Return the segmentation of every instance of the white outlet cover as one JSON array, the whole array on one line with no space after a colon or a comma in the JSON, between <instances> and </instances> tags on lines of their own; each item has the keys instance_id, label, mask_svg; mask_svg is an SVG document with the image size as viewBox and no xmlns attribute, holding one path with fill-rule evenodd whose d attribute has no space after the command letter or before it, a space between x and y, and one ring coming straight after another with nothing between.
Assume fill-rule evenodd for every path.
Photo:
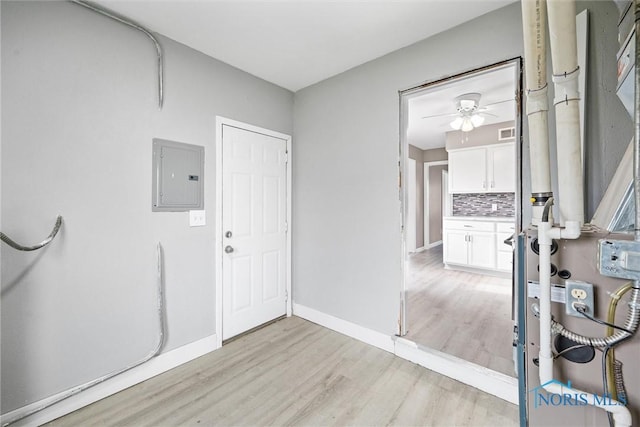
<instances>
[{"instance_id":1,"label":"white outlet cover","mask_svg":"<svg viewBox=\"0 0 640 427\"><path fill-rule=\"evenodd\" d=\"M206 224L206 214L205 210L193 210L189 211L189 223L190 227L205 226Z\"/></svg>"}]
</instances>

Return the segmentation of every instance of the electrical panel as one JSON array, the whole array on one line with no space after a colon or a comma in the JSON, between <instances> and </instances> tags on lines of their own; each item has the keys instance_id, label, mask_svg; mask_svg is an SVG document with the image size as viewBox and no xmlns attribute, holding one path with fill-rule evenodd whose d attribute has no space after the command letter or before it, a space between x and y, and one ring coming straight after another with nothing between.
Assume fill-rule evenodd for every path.
<instances>
[{"instance_id":1,"label":"electrical panel","mask_svg":"<svg viewBox=\"0 0 640 427\"><path fill-rule=\"evenodd\" d=\"M204 147L190 144L153 138L153 147L152 211L181 211L200 210L204 208Z\"/></svg>"}]
</instances>

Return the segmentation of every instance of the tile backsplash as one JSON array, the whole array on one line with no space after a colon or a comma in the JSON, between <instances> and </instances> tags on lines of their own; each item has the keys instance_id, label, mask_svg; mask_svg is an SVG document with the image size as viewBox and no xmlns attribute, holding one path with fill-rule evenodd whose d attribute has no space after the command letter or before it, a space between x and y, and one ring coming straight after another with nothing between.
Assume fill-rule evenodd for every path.
<instances>
[{"instance_id":1,"label":"tile backsplash","mask_svg":"<svg viewBox=\"0 0 640 427\"><path fill-rule=\"evenodd\" d=\"M515 193L472 193L468 194L453 194L453 216L478 216L501 217L511 217L515 216ZM492 204L497 205L497 210L492 211Z\"/></svg>"}]
</instances>

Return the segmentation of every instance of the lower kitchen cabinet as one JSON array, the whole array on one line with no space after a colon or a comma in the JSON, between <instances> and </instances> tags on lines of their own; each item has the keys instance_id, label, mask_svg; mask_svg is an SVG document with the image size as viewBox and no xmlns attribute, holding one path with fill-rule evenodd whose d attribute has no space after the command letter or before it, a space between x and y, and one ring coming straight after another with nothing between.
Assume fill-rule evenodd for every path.
<instances>
[{"instance_id":1,"label":"lower kitchen cabinet","mask_svg":"<svg viewBox=\"0 0 640 427\"><path fill-rule=\"evenodd\" d=\"M503 271L511 271L512 259L511 249L502 242L509 235L508 230L516 228L510 223L498 223L494 221L462 220L445 220L443 226L443 253L444 263L448 265Z\"/></svg>"},{"instance_id":2,"label":"lower kitchen cabinet","mask_svg":"<svg viewBox=\"0 0 640 427\"><path fill-rule=\"evenodd\" d=\"M498 223L496 229L496 245L497 249L496 253L497 257L497 262L496 266L498 270L508 272L513 270L513 251L512 246L505 243L506 240L513 236L515 229L515 225L511 223Z\"/></svg>"},{"instance_id":3,"label":"lower kitchen cabinet","mask_svg":"<svg viewBox=\"0 0 640 427\"><path fill-rule=\"evenodd\" d=\"M496 268L496 264L495 237L494 233L482 232L471 232L469 235L469 253L468 266L491 269Z\"/></svg>"}]
</instances>

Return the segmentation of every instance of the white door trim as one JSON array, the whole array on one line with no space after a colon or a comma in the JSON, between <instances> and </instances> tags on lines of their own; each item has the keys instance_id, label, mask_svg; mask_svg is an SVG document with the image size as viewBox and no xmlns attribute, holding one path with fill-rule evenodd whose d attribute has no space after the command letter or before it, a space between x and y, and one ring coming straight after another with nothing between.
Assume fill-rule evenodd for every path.
<instances>
[{"instance_id":1,"label":"white door trim","mask_svg":"<svg viewBox=\"0 0 640 427\"><path fill-rule=\"evenodd\" d=\"M218 349L222 346L223 298L223 280L222 269L223 257L222 196L222 130L225 125L285 140L288 157L286 168L286 190L287 194L286 207L286 217L288 228L286 239L286 268L287 316L292 316L291 251L292 219L292 205L291 201L292 189L292 137L288 135L216 115L215 163L216 170L215 199L215 324Z\"/></svg>"},{"instance_id":2,"label":"white door trim","mask_svg":"<svg viewBox=\"0 0 640 427\"><path fill-rule=\"evenodd\" d=\"M423 198L424 208L423 206L424 219L423 234L424 244L423 246L427 249L436 246L435 241L433 245L428 242L430 242L429 217L430 212L429 209L429 169L431 166L448 165L448 160L444 160L440 161L434 161L424 162L423 169L423 182L424 194ZM443 193L443 200L445 196ZM443 213L444 216L444 210Z\"/></svg>"}]
</instances>

